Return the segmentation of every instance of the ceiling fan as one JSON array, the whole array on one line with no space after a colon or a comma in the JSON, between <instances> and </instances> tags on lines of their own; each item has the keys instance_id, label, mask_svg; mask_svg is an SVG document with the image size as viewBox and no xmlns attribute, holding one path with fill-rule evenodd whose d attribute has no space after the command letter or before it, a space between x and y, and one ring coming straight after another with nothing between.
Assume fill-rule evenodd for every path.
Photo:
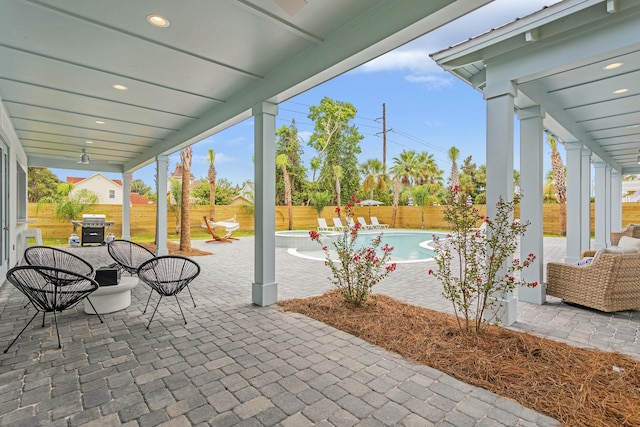
<instances>
[{"instance_id":1,"label":"ceiling fan","mask_svg":"<svg viewBox=\"0 0 640 427\"><path fill-rule=\"evenodd\" d=\"M87 165L90 164L90 159L88 154L88 150L85 146L84 148L83 146L82 153L80 160L76 163Z\"/></svg>"}]
</instances>

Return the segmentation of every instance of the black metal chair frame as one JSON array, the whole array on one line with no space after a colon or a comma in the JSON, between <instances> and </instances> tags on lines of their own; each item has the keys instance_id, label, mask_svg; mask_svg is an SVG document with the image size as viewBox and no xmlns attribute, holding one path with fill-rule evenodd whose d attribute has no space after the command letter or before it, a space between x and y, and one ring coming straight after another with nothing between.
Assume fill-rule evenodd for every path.
<instances>
[{"instance_id":1,"label":"black metal chair frame","mask_svg":"<svg viewBox=\"0 0 640 427\"><path fill-rule=\"evenodd\" d=\"M132 276L137 275L139 267L146 261L156 257L156 255L148 249L137 243L124 239L115 239L107 245L108 253L120 268L126 271ZM128 256L115 249L126 245L129 246ZM153 294L153 289L151 291L142 314L145 314ZM192 294L190 288L187 287L195 308L196 304Z\"/></svg>"},{"instance_id":2,"label":"black metal chair frame","mask_svg":"<svg viewBox=\"0 0 640 427\"><path fill-rule=\"evenodd\" d=\"M61 348L61 343L56 312L61 312L73 307L86 298L96 313L95 308L88 296L100 286L93 278L69 270L48 266L25 265L12 268L7 273L7 280L28 297L31 303L37 311L4 351L6 353L36 317L40 311L43 312L43 328L45 324L44 316L45 312L53 312L59 348ZM102 318L98 315L99 321L103 323Z\"/></svg>"},{"instance_id":3,"label":"black metal chair frame","mask_svg":"<svg viewBox=\"0 0 640 427\"><path fill-rule=\"evenodd\" d=\"M138 270L138 277L160 295L158 302L155 307L147 326L148 330L151 323L161 301L163 296L174 296L176 300L185 324L187 323L177 295L186 287L200 274L200 266L194 261L186 257L174 255L156 257L143 263ZM195 309L196 305L191 295Z\"/></svg>"},{"instance_id":4,"label":"black metal chair frame","mask_svg":"<svg viewBox=\"0 0 640 427\"><path fill-rule=\"evenodd\" d=\"M48 246L39 245L29 247L25 249L23 256L28 265L51 267L68 270L94 279L95 274L94 267L85 260L74 254L61 249ZM45 319L45 313L43 313L43 327ZM25 308L32 302L29 302L23 307Z\"/></svg>"}]
</instances>

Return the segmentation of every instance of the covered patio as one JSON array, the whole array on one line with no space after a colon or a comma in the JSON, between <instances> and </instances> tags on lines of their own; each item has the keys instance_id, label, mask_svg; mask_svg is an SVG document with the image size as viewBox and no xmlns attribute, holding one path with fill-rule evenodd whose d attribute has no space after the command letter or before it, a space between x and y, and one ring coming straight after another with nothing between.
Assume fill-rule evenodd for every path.
<instances>
[{"instance_id":1,"label":"covered patio","mask_svg":"<svg viewBox=\"0 0 640 427\"><path fill-rule=\"evenodd\" d=\"M302 315L281 312L276 306L256 307L245 290L252 273L254 238L243 238L232 245L220 245L213 256L194 257L202 265L202 274L191 286L199 306L193 307L187 294L180 295L188 324L184 325L175 301L163 301L149 331L145 327L151 313L142 314L149 290L139 285L134 291L132 305L123 311L104 315L104 324L81 310L64 313L59 319L63 343L59 351L53 325L34 324L6 355L0 352L0 425L107 426L192 425L239 426L382 425L424 426L433 425L553 426L556 421L509 400L464 383L431 368L411 363L389 352ZM637 344L640 332L638 312L607 314L571 307L552 297L545 305L518 302L519 314L514 328L580 346L619 351L640 358ZM450 313L451 305L440 296L443 287L425 271L436 263L401 264L394 274L375 287L375 291L411 303ZM325 292L330 286L321 262L291 256L284 247L275 252L281 299L310 296ZM0 342L4 347L30 315L23 308L26 299L10 285L0 289ZM551 260L562 260L566 252L563 238L545 238L545 252ZM104 247L77 248L96 265L105 262ZM203 241L194 241L195 248L210 249Z\"/></svg>"},{"instance_id":2,"label":"covered patio","mask_svg":"<svg viewBox=\"0 0 640 427\"><path fill-rule=\"evenodd\" d=\"M513 194L514 146L514 119L519 119L520 178L522 194L521 219L532 222L521 243L521 258L532 252L540 259L544 257L542 226L544 133L548 133L564 145L566 152L567 202L567 245L565 262L576 262L582 250L610 247L610 232L621 230L622 175L640 173L640 78L640 3L630 0L567 0L431 55L439 65L481 92L486 102L487 214L492 218L498 197L511 199ZM546 301L545 286L519 289L519 300L541 304ZM505 324L512 324L517 318L515 296L510 294L503 302ZM543 283L542 262L523 271L523 279ZM595 243L591 249L590 226L590 197L595 193ZM595 170L595 185L592 190L591 168Z\"/></svg>"}]
</instances>

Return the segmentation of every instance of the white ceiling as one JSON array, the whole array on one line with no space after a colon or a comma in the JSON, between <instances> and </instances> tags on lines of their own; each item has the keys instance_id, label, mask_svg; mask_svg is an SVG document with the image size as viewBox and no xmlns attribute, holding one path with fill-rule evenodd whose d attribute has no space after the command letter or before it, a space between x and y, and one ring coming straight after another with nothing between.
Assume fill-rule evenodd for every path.
<instances>
[{"instance_id":1,"label":"white ceiling","mask_svg":"<svg viewBox=\"0 0 640 427\"><path fill-rule=\"evenodd\" d=\"M119 172L131 171L151 162L155 156L173 152L249 117L252 106L264 101L278 103L416 38L490 1L490 0L192 0L185 2L170 0L2 0L0 7L0 96L32 166ZM159 14L171 21L167 28L156 28L145 20L149 14ZM91 165L77 164L85 146L91 159ZM128 90L120 91L113 88L115 84L127 86Z\"/></svg>"},{"instance_id":2,"label":"white ceiling","mask_svg":"<svg viewBox=\"0 0 640 427\"><path fill-rule=\"evenodd\" d=\"M436 62L476 88L483 90L490 78L517 83L516 107L525 108L534 104L541 105L546 112L545 126L563 142L581 142L592 150L593 156L605 161L624 174L640 173L638 162L640 154L640 0L567 0L455 46L432 55ZM619 68L607 71L602 67L615 62L623 62ZM626 93L614 94L617 89L627 89Z\"/></svg>"}]
</instances>

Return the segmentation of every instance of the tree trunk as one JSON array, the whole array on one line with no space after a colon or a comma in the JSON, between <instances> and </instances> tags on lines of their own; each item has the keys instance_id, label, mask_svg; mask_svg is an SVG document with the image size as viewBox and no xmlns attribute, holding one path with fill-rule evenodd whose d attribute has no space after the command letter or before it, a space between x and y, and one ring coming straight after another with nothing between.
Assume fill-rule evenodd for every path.
<instances>
[{"instance_id":1,"label":"tree trunk","mask_svg":"<svg viewBox=\"0 0 640 427\"><path fill-rule=\"evenodd\" d=\"M288 229L293 231L293 220L292 197L291 182L285 165L282 169L283 173L284 186L285 190L285 198L288 208Z\"/></svg>"},{"instance_id":2,"label":"tree trunk","mask_svg":"<svg viewBox=\"0 0 640 427\"><path fill-rule=\"evenodd\" d=\"M565 236L566 236L567 228L566 204L567 203L560 203L559 206L559 217L560 231L560 235Z\"/></svg>"},{"instance_id":3,"label":"tree trunk","mask_svg":"<svg viewBox=\"0 0 640 427\"><path fill-rule=\"evenodd\" d=\"M399 201L400 193L400 182L399 178L396 178L395 180L393 200L392 209L392 217L391 219L390 228L395 228L396 219Z\"/></svg>"},{"instance_id":4,"label":"tree trunk","mask_svg":"<svg viewBox=\"0 0 640 427\"><path fill-rule=\"evenodd\" d=\"M180 155L182 162L182 167L183 173L182 177L181 214L180 251L188 251L191 249L190 226L190 202L189 198L190 194L190 172L192 156L192 150L191 145L181 150Z\"/></svg>"}]
</instances>

